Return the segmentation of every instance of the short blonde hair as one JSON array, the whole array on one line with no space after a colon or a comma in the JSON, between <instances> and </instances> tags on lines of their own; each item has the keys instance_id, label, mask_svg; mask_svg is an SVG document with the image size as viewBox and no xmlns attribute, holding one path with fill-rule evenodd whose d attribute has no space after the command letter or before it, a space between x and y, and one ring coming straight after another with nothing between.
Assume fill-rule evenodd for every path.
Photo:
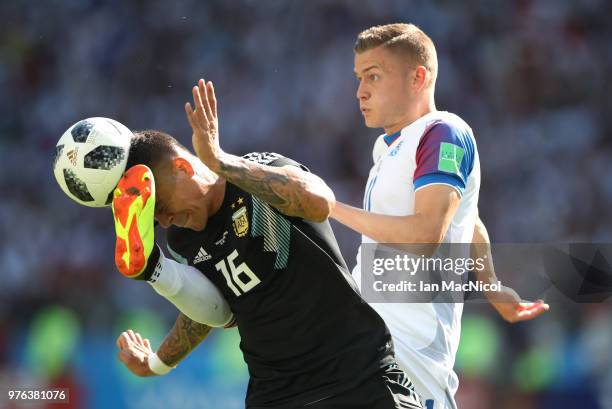
<instances>
[{"instance_id":1,"label":"short blonde hair","mask_svg":"<svg viewBox=\"0 0 612 409\"><path fill-rule=\"evenodd\" d=\"M358 36L353 50L358 54L381 46L402 56L408 57L411 63L424 66L431 74L431 84L435 83L438 69L437 57L434 44L430 37L425 34L422 30L413 24L399 23L375 26L362 31Z\"/></svg>"}]
</instances>

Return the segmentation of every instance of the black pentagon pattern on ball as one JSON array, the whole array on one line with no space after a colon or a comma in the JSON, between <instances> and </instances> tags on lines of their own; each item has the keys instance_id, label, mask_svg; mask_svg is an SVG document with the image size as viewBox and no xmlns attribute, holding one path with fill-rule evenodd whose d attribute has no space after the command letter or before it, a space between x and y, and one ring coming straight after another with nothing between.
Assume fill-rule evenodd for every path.
<instances>
[{"instance_id":1,"label":"black pentagon pattern on ball","mask_svg":"<svg viewBox=\"0 0 612 409\"><path fill-rule=\"evenodd\" d=\"M80 180L72 170L68 169L63 169L64 177L68 189L75 197L84 202L90 202L94 200L87 188L84 182Z\"/></svg>"},{"instance_id":2,"label":"black pentagon pattern on ball","mask_svg":"<svg viewBox=\"0 0 612 409\"><path fill-rule=\"evenodd\" d=\"M53 162L53 169L55 169L57 162L63 151L64 147L64 145L58 145L57 147L56 145L55 152Z\"/></svg>"},{"instance_id":3,"label":"black pentagon pattern on ball","mask_svg":"<svg viewBox=\"0 0 612 409\"><path fill-rule=\"evenodd\" d=\"M87 139L90 132L93 127L93 123L87 120L83 120L74 125L71 131L71 134L75 142L84 143Z\"/></svg>"},{"instance_id":4,"label":"black pentagon pattern on ball","mask_svg":"<svg viewBox=\"0 0 612 409\"><path fill-rule=\"evenodd\" d=\"M120 147L102 145L97 147L87 154L84 159L84 167L94 169L108 170L116 166L125 159L125 150Z\"/></svg>"},{"instance_id":5,"label":"black pentagon pattern on ball","mask_svg":"<svg viewBox=\"0 0 612 409\"><path fill-rule=\"evenodd\" d=\"M106 205L110 205L111 204L114 197L114 189L110 191L108 195L105 203Z\"/></svg>"}]
</instances>

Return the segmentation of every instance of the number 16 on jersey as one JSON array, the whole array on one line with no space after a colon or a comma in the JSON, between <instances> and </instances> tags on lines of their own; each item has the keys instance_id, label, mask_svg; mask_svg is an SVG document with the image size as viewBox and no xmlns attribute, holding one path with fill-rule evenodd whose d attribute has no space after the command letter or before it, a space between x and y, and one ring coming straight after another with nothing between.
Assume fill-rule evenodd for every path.
<instances>
[{"instance_id":1,"label":"number 16 on jersey","mask_svg":"<svg viewBox=\"0 0 612 409\"><path fill-rule=\"evenodd\" d=\"M248 266L244 261L237 266L235 264L235 260L238 256L238 251L236 249L224 259L215 264L215 268L222 273L226 280L228 287L233 291L236 296L241 296L259 284L261 281Z\"/></svg>"}]
</instances>

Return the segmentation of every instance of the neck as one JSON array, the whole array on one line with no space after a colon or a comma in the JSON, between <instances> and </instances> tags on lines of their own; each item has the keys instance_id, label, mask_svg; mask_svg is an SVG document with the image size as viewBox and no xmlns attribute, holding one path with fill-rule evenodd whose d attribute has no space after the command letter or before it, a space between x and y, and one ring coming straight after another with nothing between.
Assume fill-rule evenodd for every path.
<instances>
[{"instance_id":1,"label":"neck","mask_svg":"<svg viewBox=\"0 0 612 409\"><path fill-rule=\"evenodd\" d=\"M428 95L421 104L416 105L415 109L408 113L399 121L395 124L384 127L384 130L387 135L390 135L408 126L420 118L428 114L437 110L435 104L434 100L433 95L430 96Z\"/></svg>"},{"instance_id":2,"label":"neck","mask_svg":"<svg viewBox=\"0 0 612 409\"><path fill-rule=\"evenodd\" d=\"M208 168L200 161L194 161L194 167L196 167L196 172L201 184L201 191L203 198L208 203L205 203L206 217L210 217L218 212L222 205L225 195L226 181Z\"/></svg>"},{"instance_id":3,"label":"neck","mask_svg":"<svg viewBox=\"0 0 612 409\"><path fill-rule=\"evenodd\" d=\"M211 188L210 192L211 198L209 205L208 213L209 217L217 213L220 209L223 203L225 197L226 185L226 180L223 178L217 176L217 180Z\"/></svg>"}]
</instances>

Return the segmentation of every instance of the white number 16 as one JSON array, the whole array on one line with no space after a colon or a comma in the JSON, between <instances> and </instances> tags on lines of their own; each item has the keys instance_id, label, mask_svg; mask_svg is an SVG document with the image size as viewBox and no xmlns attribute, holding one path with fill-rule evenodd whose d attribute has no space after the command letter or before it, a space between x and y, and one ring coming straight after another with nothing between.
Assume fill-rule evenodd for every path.
<instances>
[{"instance_id":1,"label":"white number 16","mask_svg":"<svg viewBox=\"0 0 612 409\"><path fill-rule=\"evenodd\" d=\"M234 292L237 297L249 291L261 282L259 278L252 271L244 261L237 266L234 264L234 260L238 257L238 253L235 249L225 260L222 260L215 264L216 269L222 273L226 280L228 287ZM228 271L227 264L231 272L231 277ZM245 277L247 281L245 281L240 277Z\"/></svg>"}]
</instances>

